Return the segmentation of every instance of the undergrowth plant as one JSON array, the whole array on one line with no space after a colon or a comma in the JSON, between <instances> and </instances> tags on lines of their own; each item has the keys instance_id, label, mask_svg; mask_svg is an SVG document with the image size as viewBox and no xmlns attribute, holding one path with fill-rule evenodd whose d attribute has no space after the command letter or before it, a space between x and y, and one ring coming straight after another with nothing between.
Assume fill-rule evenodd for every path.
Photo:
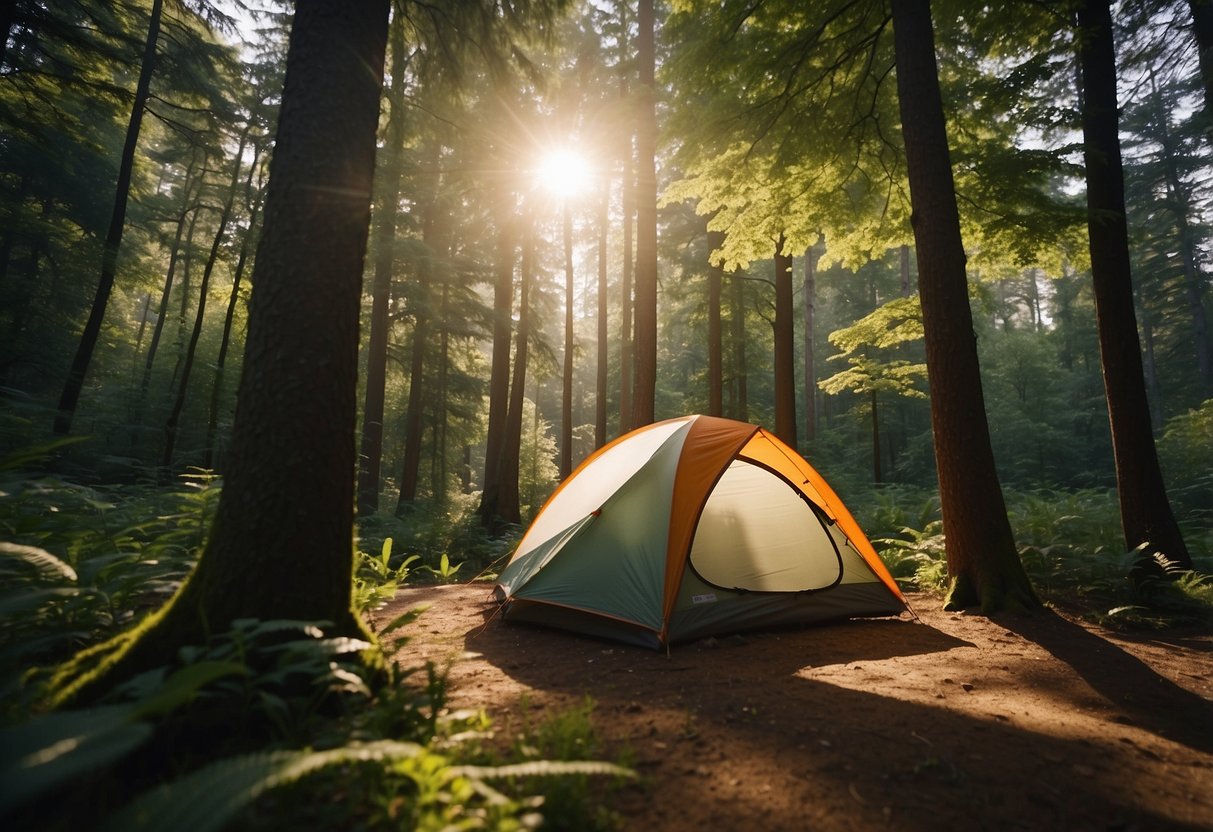
<instances>
[{"instance_id":1,"label":"undergrowth plant","mask_svg":"<svg viewBox=\"0 0 1213 832\"><path fill-rule=\"evenodd\" d=\"M1213 560L1210 556L1211 530L1197 522L1183 529L1197 569L1183 571L1161 559L1158 567L1163 577L1128 579L1145 556L1143 548L1125 553L1115 492L1107 490L1086 489L1074 491L1006 491L1008 511L1023 564L1036 589L1053 601L1078 604L1093 620L1113 626L1150 627L1213 621ZM895 578L906 588L942 594L947 584L946 545L936 500L905 489L881 490L864 516L868 526L886 533L871 539Z\"/></svg>"},{"instance_id":2,"label":"undergrowth plant","mask_svg":"<svg viewBox=\"0 0 1213 832\"><path fill-rule=\"evenodd\" d=\"M541 793L562 778L629 777L631 773L617 765L580 758L566 761L515 754L486 760L481 743L493 731L486 713L447 709L445 674L430 664L403 669L366 657L380 648L363 640L327 636L328 622L242 620L205 644L182 647L174 664L141 674L92 707L39 714L41 684L55 664L130 627L172 595L197 560L216 502L218 487L207 475L190 476L170 490L146 485L85 486L46 476L27 476L0 461L0 695L0 822L5 828L186 830L312 828L525 829L545 822L563 828L553 812L579 817L594 813L565 796L546 803ZM391 537L381 540L377 555L358 555L353 601L363 611L383 603L413 573L450 581L462 570L448 555L458 537L447 530L432 562L418 565L421 555L394 552ZM382 627L376 638L395 653L422 609L412 609Z\"/></svg>"}]
</instances>

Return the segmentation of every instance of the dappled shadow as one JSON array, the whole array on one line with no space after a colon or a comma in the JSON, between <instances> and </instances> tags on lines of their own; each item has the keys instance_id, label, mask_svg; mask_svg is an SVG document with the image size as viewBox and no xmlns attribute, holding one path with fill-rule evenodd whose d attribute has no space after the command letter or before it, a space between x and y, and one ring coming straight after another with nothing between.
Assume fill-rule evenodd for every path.
<instances>
[{"instance_id":1,"label":"dappled shadow","mask_svg":"<svg viewBox=\"0 0 1213 832\"><path fill-rule=\"evenodd\" d=\"M410 666L427 659L448 667L451 708L488 708L498 743L509 743L536 722L593 698L598 758L623 756L642 774L639 784L612 792L609 805L623 813L626 829L698 832L704 828L777 830L962 829L1206 829L1213 814L1213 758L1106 699L1141 682L1159 683L1132 655L1067 662L1068 623L1036 639L1037 622L920 611L926 624L885 618L843 622L676 647L668 655L542 628L506 624L497 617L487 586L407 589L374 617L383 622L432 599L435 607L408 628L411 639L397 657ZM1192 653L1194 679L1204 679L1213 665ZM1091 650L1080 631L1076 650ZM1116 672L1124 673L1125 688L1113 685Z\"/></svg>"},{"instance_id":2,"label":"dappled shadow","mask_svg":"<svg viewBox=\"0 0 1213 832\"><path fill-rule=\"evenodd\" d=\"M942 826L970 829L1201 829L1201 822L1184 822L1185 790L1202 786L1176 783L1173 804L1156 799L1162 785L1146 773L1151 761L1129 739L1107 738L1108 752L1094 751L1087 740L1043 733L1014 714L989 716L864 690L864 673L949 664L946 652L974 645L925 625L901 620L851 621L799 630L749 635L738 646L709 648L702 643L672 649L669 656L541 628L510 625L495 621L466 635L464 645L526 688L520 699L494 702L493 714L562 707L589 695L597 702L598 725L617 747L628 748L648 786L620 793L612 802L641 828L869 829L880 827L932 831ZM1180 807L1174 818L1141 807L1165 805ZM813 677L815 672L845 680L845 685ZM889 690L888 675L879 688Z\"/></svg>"},{"instance_id":3,"label":"dappled shadow","mask_svg":"<svg viewBox=\"0 0 1213 832\"><path fill-rule=\"evenodd\" d=\"M998 617L998 623L1043 648L1070 667L1097 692L1126 715L1119 721L1137 725L1168 739L1206 753L1213 753L1213 704L1158 674L1144 662L1105 638L1052 612L1045 612L1038 615Z\"/></svg>"}]
</instances>

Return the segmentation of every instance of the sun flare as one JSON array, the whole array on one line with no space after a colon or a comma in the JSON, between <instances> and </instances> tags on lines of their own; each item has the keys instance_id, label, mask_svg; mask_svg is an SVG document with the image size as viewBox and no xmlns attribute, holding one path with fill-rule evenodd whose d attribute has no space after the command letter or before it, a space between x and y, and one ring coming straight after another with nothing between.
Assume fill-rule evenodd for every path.
<instances>
[{"instance_id":1,"label":"sun flare","mask_svg":"<svg viewBox=\"0 0 1213 832\"><path fill-rule=\"evenodd\" d=\"M586 159L575 151L567 149L557 149L549 152L542 156L534 172L538 184L553 195L563 198L573 197L587 190L592 182L591 169Z\"/></svg>"}]
</instances>

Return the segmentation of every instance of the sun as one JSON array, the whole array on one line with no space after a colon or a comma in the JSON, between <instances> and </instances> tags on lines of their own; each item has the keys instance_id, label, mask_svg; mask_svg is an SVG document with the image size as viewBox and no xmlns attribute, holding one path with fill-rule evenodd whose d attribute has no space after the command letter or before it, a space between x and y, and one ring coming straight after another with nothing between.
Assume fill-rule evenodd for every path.
<instances>
[{"instance_id":1,"label":"sun","mask_svg":"<svg viewBox=\"0 0 1213 832\"><path fill-rule=\"evenodd\" d=\"M586 158L575 151L567 148L559 148L544 153L539 160L534 173L537 184L552 195L562 198L572 198L589 189L592 181L592 171Z\"/></svg>"}]
</instances>

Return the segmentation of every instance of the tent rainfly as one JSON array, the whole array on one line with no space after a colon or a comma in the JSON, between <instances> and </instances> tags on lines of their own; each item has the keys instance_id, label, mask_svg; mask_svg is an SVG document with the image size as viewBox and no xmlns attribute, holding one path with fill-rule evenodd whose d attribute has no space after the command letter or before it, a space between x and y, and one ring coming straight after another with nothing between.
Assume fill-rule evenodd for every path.
<instances>
[{"instance_id":1,"label":"tent rainfly","mask_svg":"<svg viewBox=\"0 0 1213 832\"><path fill-rule=\"evenodd\" d=\"M896 615L907 609L903 594L854 519L829 485L803 458L772 434L752 424L709 416L686 416L641 427L596 451L561 484L536 516L498 580L495 592L508 620L528 621L655 648L716 634L772 626L860 616Z\"/></svg>"}]
</instances>

